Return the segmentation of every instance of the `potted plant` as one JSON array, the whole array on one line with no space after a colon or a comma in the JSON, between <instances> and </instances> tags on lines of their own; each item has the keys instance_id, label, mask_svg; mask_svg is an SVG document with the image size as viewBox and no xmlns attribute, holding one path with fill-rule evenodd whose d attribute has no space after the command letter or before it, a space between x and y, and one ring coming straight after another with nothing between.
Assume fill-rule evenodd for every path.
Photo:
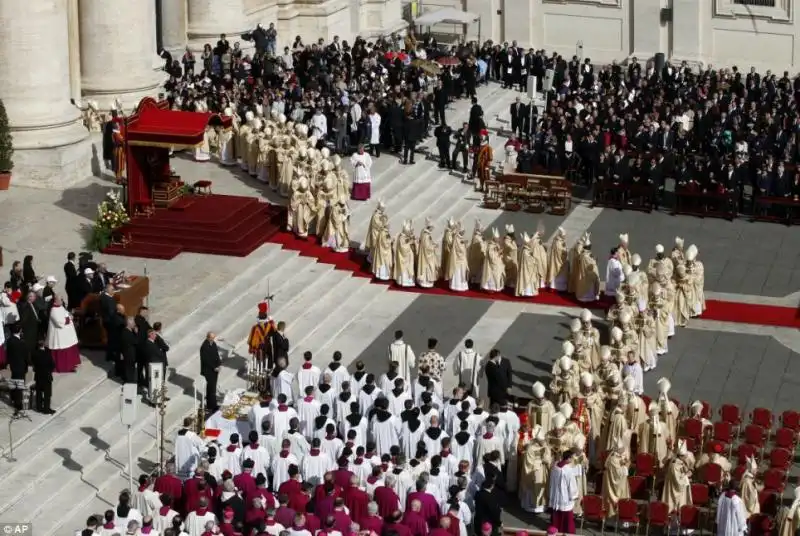
<instances>
[{"instance_id":1,"label":"potted plant","mask_svg":"<svg viewBox=\"0 0 800 536\"><path fill-rule=\"evenodd\" d=\"M8 190L11 178L11 172L13 168L13 146L9 123L5 107L1 99L0 102L0 190Z\"/></svg>"}]
</instances>

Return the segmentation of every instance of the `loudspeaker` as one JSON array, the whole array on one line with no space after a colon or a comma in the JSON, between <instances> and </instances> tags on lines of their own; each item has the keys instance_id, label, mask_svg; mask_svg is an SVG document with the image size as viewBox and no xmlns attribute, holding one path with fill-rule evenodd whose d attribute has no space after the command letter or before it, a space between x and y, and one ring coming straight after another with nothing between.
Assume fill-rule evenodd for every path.
<instances>
[{"instance_id":1,"label":"loudspeaker","mask_svg":"<svg viewBox=\"0 0 800 536\"><path fill-rule=\"evenodd\" d=\"M654 59L656 74L661 75L666 64L666 59L664 53L659 52L655 54Z\"/></svg>"},{"instance_id":2,"label":"loudspeaker","mask_svg":"<svg viewBox=\"0 0 800 536\"><path fill-rule=\"evenodd\" d=\"M536 94L536 90L537 80L535 76L529 75L527 78L527 97L532 100L534 99ZM0 261L2 258L1 254L3 252L0 248Z\"/></svg>"},{"instance_id":3,"label":"loudspeaker","mask_svg":"<svg viewBox=\"0 0 800 536\"><path fill-rule=\"evenodd\" d=\"M138 387L136 383L125 383L122 388L120 402L120 413L121 423L126 426L131 426L135 424L138 404L139 399L138 394Z\"/></svg>"},{"instance_id":4,"label":"loudspeaker","mask_svg":"<svg viewBox=\"0 0 800 536\"><path fill-rule=\"evenodd\" d=\"M547 69L544 76L543 85L543 92L548 93L553 89L554 75L554 70L550 69Z\"/></svg>"}]
</instances>

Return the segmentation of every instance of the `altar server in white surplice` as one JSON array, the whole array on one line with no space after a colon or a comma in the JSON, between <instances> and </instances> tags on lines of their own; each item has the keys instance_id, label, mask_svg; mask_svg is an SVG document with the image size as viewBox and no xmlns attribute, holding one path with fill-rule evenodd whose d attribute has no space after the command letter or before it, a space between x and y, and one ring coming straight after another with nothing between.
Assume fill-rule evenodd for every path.
<instances>
[{"instance_id":1,"label":"altar server in white surplice","mask_svg":"<svg viewBox=\"0 0 800 536\"><path fill-rule=\"evenodd\" d=\"M315 366L312 362L312 354L310 351L306 351L303 356L304 362L296 374L298 386L298 393L305 393L308 386L316 387L319 383L321 375L321 371L319 367Z\"/></svg>"},{"instance_id":2,"label":"altar server in white surplice","mask_svg":"<svg viewBox=\"0 0 800 536\"><path fill-rule=\"evenodd\" d=\"M392 447L400 444L399 438L400 434L400 419L387 410L388 405L385 398L377 400L375 404L376 411L372 419L371 425L373 440L375 442L376 452L380 455L389 454Z\"/></svg>"},{"instance_id":3,"label":"altar server in white surplice","mask_svg":"<svg viewBox=\"0 0 800 536\"><path fill-rule=\"evenodd\" d=\"M499 435L495 435L495 423L491 420L484 423L485 433L478 438L475 445L475 456L474 458L477 463L481 463L485 454L495 451L499 451L501 457L500 461L500 465L505 464L505 452L504 439Z\"/></svg>"},{"instance_id":4,"label":"altar server in white surplice","mask_svg":"<svg viewBox=\"0 0 800 536\"><path fill-rule=\"evenodd\" d=\"M282 446L281 450L276 458L272 460L271 468L273 475L273 489L278 489L282 483L288 481L290 477L289 472L289 467L293 465L299 468L299 462L296 456L290 451L291 443L287 438L282 441Z\"/></svg>"},{"instance_id":5,"label":"altar server in white surplice","mask_svg":"<svg viewBox=\"0 0 800 536\"><path fill-rule=\"evenodd\" d=\"M625 280L622 262L620 260L620 250L616 247L611 250L611 254L606 266L605 287L605 294L608 296L616 296L617 290Z\"/></svg>"},{"instance_id":6,"label":"altar server in white surplice","mask_svg":"<svg viewBox=\"0 0 800 536\"><path fill-rule=\"evenodd\" d=\"M217 519L214 513L208 510L208 497L199 497L198 502L199 508L187 515L184 525L185 532L190 536L200 536L207 532L207 525L211 524L212 528L217 523Z\"/></svg>"},{"instance_id":7,"label":"altar server in white surplice","mask_svg":"<svg viewBox=\"0 0 800 536\"><path fill-rule=\"evenodd\" d=\"M728 490L721 495L718 501L716 517L717 529L718 536L741 536L747 531L747 521L748 517L742 500L737 493L735 488L735 484L731 483Z\"/></svg>"},{"instance_id":8,"label":"altar server in white surplice","mask_svg":"<svg viewBox=\"0 0 800 536\"><path fill-rule=\"evenodd\" d=\"M425 429L424 423L419 417L419 408L409 409L412 416L402 424L402 428L400 441L400 445L403 453L407 459L412 459L417 452L417 446L419 442L423 440Z\"/></svg>"},{"instance_id":9,"label":"altar server in white surplice","mask_svg":"<svg viewBox=\"0 0 800 536\"><path fill-rule=\"evenodd\" d=\"M252 473L254 475L263 474L264 477L268 477L271 459L265 446L259 445L259 435L257 431L251 430L248 437L249 444L242 449L241 458L242 464L246 460L252 460L254 465Z\"/></svg>"},{"instance_id":10,"label":"altar server in white surplice","mask_svg":"<svg viewBox=\"0 0 800 536\"><path fill-rule=\"evenodd\" d=\"M300 467L304 480L316 486L321 484L324 478L325 473L335 470L336 466L329 454L321 449L321 442L319 438L314 438L311 445L311 449L307 455L303 457Z\"/></svg>"},{"instance_id":11,"label":"altar server in white surplice","mask_svg":"<svg viewBox=\"0 0 800 536\"><path fill-rule=\"evenodd\" d=\"M238 434L235 433L230 435L230 443L224 448L220 454L222 469L230 472L234 477L241 473L241 451L240 438Z\"/></svg>"},{"instance_id":12,"label":"altar server in white surplice","mask_svg":"<svg viewBox=\"0 0 800 536\"><path fill-rule=\"evenodd\" d=\"M285 432L289 431L289 421L293 418L297 418L298 416L296 411L287 405L287 398L285 394L282 393L278 395L278 407L271 415L271 429L276 438L282 438Z\"/></svg>"},{"instance_id":13,"label":"altar server in white surplice","mask_svg":"<svg viewBox=\"0 0 800 536\"><path fill-rule=\"evenodd\" d=\"M183 428L179 430L175 442L175 463L178 475L183 478L187 478L192 476L200 461L201 453L206 449L202 440L191 428L193 421L192 417L184 419Z\"/></svg>"},{"instance_id":14,"label":"altar server in white surplice","mask_svg":"<svg viewBox=\"0 0 800 536\"><path fill-rule=\"evenodd\" d=\"M415 368L416 364L416 358L413 350L408 344L403 341L403 332L399 330L394 333L395 338L394 342L389 345L389 362L396 362L400 365L398 372L407 380L411 378L410 374L411 370Z\"/></svg>"},{"instance_id":15,"label":"altar server in white surplice","mask_svg":"<svg viewBox=\"0 0 800 536\"><path fill-rule=\"evenodd\" d=\"M296 410L300 421L301 431L305 437L311 437L313 432L313 425L314 421L320 414L321 402L314 397L315 388L312 386L305 386L305 397L300 399L296 403Z\"/></svg>"}]
</instances>

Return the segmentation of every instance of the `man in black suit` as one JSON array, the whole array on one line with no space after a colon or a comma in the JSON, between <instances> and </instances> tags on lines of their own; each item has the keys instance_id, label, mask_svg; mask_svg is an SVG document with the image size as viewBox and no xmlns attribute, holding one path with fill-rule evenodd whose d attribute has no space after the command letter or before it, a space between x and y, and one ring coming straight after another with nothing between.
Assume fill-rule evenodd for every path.
<instances>
[{"instance_id":1,"label":"man in black suit","mask_svg":"<svg viewBox=\"0 0 800 536\"><path fill-rule=\"evenodd\" d=\"M45 341L40 339L37 346L32 355L32 364L34 373L35 391L35 403L34 407L37 412L48 415L56 413L51 407L52 386L53 380L53 373L55 369L55 364L50 352L45 346Z\"/></svg>"},{"instance_id":2,"label":"man in black suit","mask_svg":"<svg viewBox=\"0 0 800 536\"><path fill-rule=\"evenodd\" d=\"M493 479L489 478L483 482L480 490L475 495L474 501L475 510L473 520L473 525L475 528L475 534L483 534L483 525L488 523L491 527L491 535L498 535L502 533L502 515L503 511L499 499L498 495L495 491L495 483Z\"/></svg>"},{"instance_id":3,"label":"man in black suit","mask_svg":"<svg viewBox=\"0 0 800 536\"><path fill-rule=\"evenodd\" d=\"M75 284L75 301L74 308L78 308L86 297L91 294L95 293L94 286L94 275L95 271L89 267L83 269L83 277L79 276Z\"/></svg>"},{"instance_id":4,"label":"man in black suit","mask_svg":"<svg viewBox=\"0 0 800 536\"><path fill-rule=\"evenodd\" d=\"M99 303L100 301L100 311L103 322L106 325L117 311L117 303L114 297L114 289L112 284L107 284L100 296Z\"/></svg>"},{"instance_id":5,"label":"man in black suit","mask_svg":"<svg viewBox=\"0 0 800 536\"><path fill-rule=\"evenodd\" d=\"M136 366L137 364L137 349L139 342L139 338L136 332L136 324L133 317L129 317L125 319L125 327L121 330L120 341L120 352L115 371L117 376L121 377L124 383L135 383L137 376Z\"/></svg>"},{"instance_id":6,"label":"man in black suit","mask_svg":"<svg viewBox=\"0 0 800 536\"><path fill-rule=\"evenodd\" d=\"M491 404L496 404L501 405L506 403L508 399L508 392L512 386L512 369L509 361L503 358L497 349L491 349L489 356L489 360L485 367L485 371L488 387L487 394Z\"/></svg>"},{"instance_id":7,"label":"man in black suit","mask_svg":"<svg viewBox=\"0 0 800 536\"><path fill-rule=\"evenodd\" d=\"M40 332L42 321L42 314L35 304L38 297L35 292L29 292L24 303L18 304L19 320L16 324L22 329L21 339L26 347L26 362L28 361L32 352L35 348L36 344L40 337Z\"/></svg>"},{"instance_id":8,"label":"man in black suit","mask_svg":"<svg viewBox=\"0 0 800 536\"><path fill-rule=\"evenodd\" d=\"M106 266L103 262L97 265L97 269L93 275L92 286L94 292L98 293L103 291L112 280L116 274L108 271Z\"/></svg>"},{"instance_id":9,"label":"man in black suit","mask_svg":"<svg viewBox=\"0 0 800 536\"><path fill-rule=\"evenodd\" d=\"M221 365L221 360L218 347L216 343L216 333L209 332L206 337L200 348L201 374L206 379L206 411L212 414L218 410L217 398L216 394L218 377Z\"/></svg>"},{"instance_id":10,"label":"man in black suit","mask_svg":"<svg viewBox=\"0 0 800 536\"><path fill-rule=\"evenodd\" d=\"M67 262L65 263L63 268L65 276L65 290L68 300L68 311L78 307L79 303L77 300L76 292L78 280L78 269L76 255L74 252L69 252L67 256Z\"/></svg>"},{"instance_id":11,"label":"man in black suit","mask_svg":"<svg viewBox=\"0 0 800 536\"><path fill-rule=\"evenodd\" d=\"M281 321L277 323L276 331L272 332L270 336L270 343L267 347L267 367L271 370L278 359L282 357L286 359L286 363L288 366L289 341L285 334L285 322Z\"/></svg>"},{"instance_id":12,"label":"man in black suit","mask_svg":"<svg viewBox=\"0 0 800 536\"><path fill-rule=\"evenodd\" d=\"M116 304L114 311L108 318L104 318L103 323L107 335L106 357L107 361L114 363L117 376L124 377L122 356L121 355L122 349L122 334L126 327L126 318L124 314L124 307L120 304Z\"/></svg>"},{"instance_id":13,"label":"man in black suit","mask_svg":"<svg viewBox=\"0 0 800 536\"><path fill-rule=\"evenodd\" d=\"M518 135L522 137L524 130L526 109L527 107L521 102L521 98L517 97L514 103L512 103L510 107L511 125L511 130L513 134Z\"/></svg>"},{"instance_id":14,"label":"man in black suit","mask_svg":"<svg viewBox=\"0 0 800 536\"><path fill-rule=\"evenodd\" d=\"M166 358L163 351L156 341L157 337L157 332L153 329L149 329L148 333L141 346L143 358L145 362L144 372L145 380L145 388L151 400L156 400L157 393L150 392L150 364L154 363L162 365L162 379L164 378L165 362Z\"/></svg>"},{"instance_id":15,"label":"man in black suit","mask_svg":"<svg viewBox=\"0 0 800 536\"><path fill-rule=\"evenodd\" d=\"M137 314L134 319L137 329L138 341L136 362L137 376L137 382L140 389L146 389L148 385L148 359L145 353L145 343L148 338L148 334L152 328L148 320L149 309L145 306L141 306Z\"/></svg>"},{"instance_id":16,"label":"man in black suit","mask_svg":"<svg viewBox=\"0 0 800 536\"><path fill-rule=\"evenodd\" d=\"M6 343L7 361L11 373L10 378L10 393L12 404L14 408L14 417L21 416L23 409L23 391L25 387L25 381L28 368L28 362L30 355L30 351L23 339L22 332L22 327L19 322L10 327L11 336Z\"/></svg>"}]
</instances>

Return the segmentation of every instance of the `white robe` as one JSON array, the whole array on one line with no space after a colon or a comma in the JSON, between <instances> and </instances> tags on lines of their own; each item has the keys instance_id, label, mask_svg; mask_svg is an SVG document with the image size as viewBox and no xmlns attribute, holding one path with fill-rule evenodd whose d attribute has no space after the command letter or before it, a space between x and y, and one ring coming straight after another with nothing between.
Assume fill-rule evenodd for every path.
<instances>
[{"instance_id":1,"label":"white robe","mask_svg":"<svg viewBox=\"0 0 800 536\"><path fill-rule=\"evenodd\" d=\"M234 445L230 445L219 453L223 470L227 470L231 472L233 476L236 476L242 472L241 465L241 458L242 448ZM233 450L229 450L232 448L233 446Z\"/></svg>"},{"instance_id":2,"label":"white robe","mask_svg":"<svg viewBox=\"0 0 800 536\"><path fill-rule=\"evenodd\" d=\"M720 497L718 503L716 516L717 532L718 536L739 536L745 533L747 529L747 516L742 499L737 494L730 498L724 492Z\"/></svg>"},{"instance_id":3,"label":"white robe","mask_svg":"<svg viewBox=\"0 0 800 536\"><path fill-rule=\"evenodd\" d=\"M427 451L429 456L438 455L442 450L441 440L445 438L450 438L442 429L437 438L433 438L427 433L430 427L423 436L423 440L426 446ZM449 490L445 489L444 491L445 493Z\"/></svg>"},{"instance_id":4,"label":"white robe","mask_svg":"<svg viewBox=\"0 0 800 536\"><path fill-rule=\"evenodd\" d=\"M386 395L386 397L389 403L389 411L395 415L400 415L405 409L405 401L410 400L411 398L410 394L404 390L397 396L393 391L389 391Z\"/></svg>"},{"instance_id":5,"label":"white robe","mask_svg":"<svg viewBox=\"0 0 800 536\"><path fill-rule=\"evenodd\" d=\"M155 517L162 505L159 495L151 488L146 488L141 491L137 488L132 495L132 501L131 506L141 512L143 517L150 516Z\"/></svg>"},{"instance_id":6,"label":"white robe","mask_svg":"<svg viewBox=\"0 0 800 536\"><path fill-rule=\"evenodd\" d=\"M350 381L350 375L346 368L346 367L340 365L334 369L327 367L323 373L323 376L329 373L332 379L331 384L332 391L334 391L334 395L337 396L342 392L342 383Z\"/></svg>"},{"instance_id":7,"label":"white robe","mask_svg":"<svg viewBox=\"0 0 800 536\"><path fill-rule=\"evenodd\" d=\"M172 527L172 521L174 517L178 515L178 512L169 508L163 516L160 511L153 515L153 528L161 533L165 530Z\"/></svg>"},{"instance_id":8,"label":"white robe","mask_svg":"<svg viewBox=\"0 0 800 536\"><path fill-rule=\"evenodd\" d=\"M294 374L293 374L286 370L282 370L277 376L271 376L272 395L276 398L281 394L287 395L287 402L291 403L294 399L293 392Z\"/></svg>"},{"instance_id":9,"label":"white robe","mask_svg":"<svg viewBox=\"0 0 800 536\"><path fill-rule=\"evenodd\" d=\"M399 363L399 372L406 380L410 379L410 372L416 365L416 357L412 348L402 340L397 340L390 344L388 351L390 361L395 361Z\"/></svg>"},{"instance_id":10,"label":"white robe","mask_svg":"<svg viewBox=\"0 0 800 536\"><path fill-rule=\"evenodd\" d=\"M383 420L379 420L377 414L373 419L371 424L372 434L376 447L376 452L380 455L389 454L392 446L399 445L400 423L398 418L392 415L387 419Z\"/></svg>"},{"instance_id":11,"label":"white robe","mask_svg":"<svg viewBox=\"0 0 800 536\"><path fill-rule=\"evenodd\" d=\"M203 442L197 434L189 430L182 434L178 434L174 443L175 463L178 475L184 478L192 477L199 463L200 458L205 446Z\"/></svg>"},{"instance_id":12,"label":"white robe","mask_svg":"<svg viewBox=\"0 0 800 536\"><path fill-rule=\"evenodd\" d=\"M316 486L322 483L325 473L336 469L336 465L327 452L323 450L314 455L310 453L303 458L300 469L304 480Z\"/></svg>"},{"instance_id":13,"label":"white robe","mask_svg":"<svg viewBox=\"0 0 800 536\"><path fill-rule=\"evenodd\" d=\"M304 363L298 371L296 376L300 394L305 395L305 388L309 386L317 387L321 376L321 370L314 365L310 365L307 369Z\"/></svg>"},{"instance_id":14,"label":"white robe","mask_svg":"<svg viewBox=\"0 0 800 536\"><path fill-rule=\"evenodd\" d=\"M415 479L409 471L404 469L399 472L392 471L395 477L395 485L392 487L398 496L400 504L400 508L404 510L407 500L409 489L415 484Z\"/></svg>"},{"instance_id":15,"label":"white robe","mask_svg":"<svg viewBox=\"0 0 800 536\"><path fill-rule=\"evenodd\" d=\"M304 397L306 398L299 399L296 404L296 409L300 423L300 431L307 437L311 437L313 430L313 425L314 421L320 414L321 403L312 397Z\"/></svg>"},{"instance_id":16,"label":"white robe","mask_svg":"<svg viewBox=\"0 0 800 536\"><path fill-rule=\"evenodd\" d=\"M310 446L308 441L304 435L299 430L294 432L290 431L284 434L283 439L287 439L291 442L290 451L293 452L299 458L306 455L310 450ZM272 460L280 451L280 445L277 445L275 454L271 456Z\"/></svg>"},{"instance_id":17,"label":"white robe","mask_svg":"<svg viewBox=\"0 0 800 536\"><path fill-rule=\"evenodd\" d=\"M362 154L356 153L351 156L350 162L354 169L353 178L353 184L371 183L371 173L372 159L370 155L366 152Z\"/></svg>"},{"instance_id":18,"label":"white robe","mask_svg":"<svg viewBox=\"0 0 800 536\"><path fill-rule=\"evenodd\" d=\"M344 447L344 442L340 439L338 437L334 436L335 437L322 439L321 444L321 450L327 453L332 460L336 460L340 457Z\"/></svg>"},{"instance_id":19,"label":"white robe","mask_svg":"<svg viewBox=\"0 0 800 536\"><path fill-rule=\"evenodd\" d=\"M242 449L241 458L242 463L249 459L254 461L254 467L252 473L255 476L261 473L267 478L271 460L268 452L264 446L259 445L254 449L251 444Z\"/></svg>"},{"instance_id":20,"label":"white robe","mask_svg":"<svg viewBox=\"0 0 800 536\"><path fill-rule=\"evenodd\" d=\"M613 257L608 260L606 269L605 286L605 294L609 296L616 296L617 291L621 284L625 281L625 277L622 264L619 259Z\"/></svg>"},{"instance_id":21,"label":"white robe","mask_svg":"<svg viewBox=\"0 0 800 536\"><path fill-rule=\"evenodd\" d=\"M376 387L372 392L368 393L366 390L362 390L359 395L359 399L358 399L360 410L362 415L368 415L373 406L376 399L383 394L382 390Z\"/></svg>"},{"instance_id":22,"label":"white robe","mask_svg":"<svg viewBox=\"0 0 800 536\"><path fill-rule=\"evenodd\" d=\"M553 510L560 511L572 511L579 492L577 478L580 472L579 468L575 467L568 463L560 467L557 463L552 466L550 474L550 481L548 493L548 504Z\"/></svg>"},{"instance_id":23,"label":"white robe","mask_svg":"<svg viewBox=\"0 0 800 536\"><path fill-rule=\"evenodd\" d=\"M190 512L186 518L184 525L184 529L189 536L201 536L206 530L205 525L210 521L216 523L217 519L214 513L208 512L201 516L196 512Z\"/></svg>"},{"instance_id":24,"label":"white robe","mask_svg":"<svg viewBox=\"0 0 800 536\"><path fill-rule=\"evenodd\" d=\"M296 456L290 452L284 458L280 454L272 460L272 465L271 469L273 474L273 489L279 489L281 484L289 480L288 470L290 465L297 465L299 468L299 462Z\"/></svg>"},{"instance_id":25,"label":"white robe","mask_svg":"<svg viewBox=\"0 0 800 536\"><path fill-rule=\"evenodd\" d=\"M418 443L423 440L425 429L424 423L420 422L418 428L412 431L409 427L407 422L403 424L401 433L400 442L401 450L408 460L412 459L416 455Z\"/></svg>"},{"instance_id":26,"label":"white robe","mask_svg":"<svg viewBox=\"0 0 800 536\"><path fill-rule=\"evenodd\" d=\"M67 349L78 345L78 341L73 320L71 315L63 306L59 307L53 306L49 316L49 322L46 340L45 344L48 349L55 350Z\"/></svg>"},{"instance_id":27,"label":"white robe","mask_svg":"<svg viewBox=\"0 0 800 536\"><path fill-rule=\"evenodd\" d=\"M484 365L482 356L473 349L464 349L458 353L454 362L454 372L459 381L465 383L469 389L471 385L473 389L473 396L479 397L479 384L484 374Z\"/></svg>"},{"instance_id":28,"label":"white robe","mask_svg":"<svg viewBox=\"0 0 800 536\"><path fill-rule=\"evenodd\" d=\"M260 434L263 430L262 426L263 420L273 411L277 408L277 402L273 401L263 407L260 402L253 405L248 415L248 419L253 430L257 430Z\"/></svg>"},{"instance_id":29,"label":"white robe","mask_svg":"<svg viewBox=\"0 0 800 536\"><path fill-rule=\"evenodd\" d=\"M354 426L348 418L344 419L341 423L341 435L346 438L350 430L356 430L358 441L363 441L362 445L366 445L368 434L368 422L366 417L361 416L359 422Z\"/></svg>"},{"instance_id":30,"label":"white robe","mask_svg":"<svg viewBox=\"0 0 800 536\"><path fill-rule=\"evenodd\" d=\"M495 433L490 438L486 438L485 435L477 439L475 446L475 458L476 463L482 463L483 457L486 454L497 450L500 454L500 463L502 466L505 462L505 447L503 438L499 435Z\"/></svg>"},{"instance_id":31,"label":"white robe","mask_svg":"<svg viewBox=\"0 0 800 536\"><path fill-rule=\"evenodd\" d=\"M286 406L285 410L278 409L271 414L271 430L275 437L283 437L284 433L289 430L289 421L293 418L298 417L297 412L292 408Z\"/></svg>"}]
</instances>

